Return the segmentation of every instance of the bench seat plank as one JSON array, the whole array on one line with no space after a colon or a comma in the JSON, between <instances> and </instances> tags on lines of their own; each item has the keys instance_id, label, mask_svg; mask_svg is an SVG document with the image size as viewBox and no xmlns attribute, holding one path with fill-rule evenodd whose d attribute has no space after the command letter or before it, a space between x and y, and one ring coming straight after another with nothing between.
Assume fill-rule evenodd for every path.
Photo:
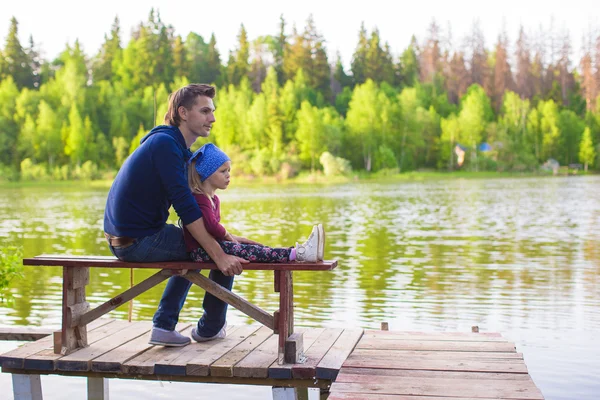
<instances>
[{"instance_id":1,"label":"bench seat plank","mask_svg":"<svg viewBox=\"0 0 600 400\"><path fill-rule=\"evenodd\" d=\"M140 268L171 269L175 270L218 269L215 263L198 263L190 261L180 261L137 263L120 261L116 257L102 256L75 256L53 255L41 255L31 258L27 258L23 259L23 265L36 266L90 267L113 268ZM291 262L287 263L253 263L243 264L243 270L278 270L301 271L323 271L332 270L337 267L337 261L322 261L314 263Z\"/></svg>"}]
</instances>

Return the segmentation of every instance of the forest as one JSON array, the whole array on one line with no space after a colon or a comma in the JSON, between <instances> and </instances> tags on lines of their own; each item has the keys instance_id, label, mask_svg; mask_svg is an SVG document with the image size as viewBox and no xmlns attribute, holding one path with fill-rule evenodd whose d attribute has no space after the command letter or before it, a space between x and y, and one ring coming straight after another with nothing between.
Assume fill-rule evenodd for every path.
<instances>
[{"instance_id":1,"label":"forest","mask_svg":"<svg viewBox=\"0 0 600 400\"><path fill-rule=\"evenodd\" d=\"M192 32L184 38L154 10L133 29L129 42L124 44L118 16L114 20L97 54L87 55L79 42L69 43L57 58L46 61L31 35L27 44L19 41L18 21L13 17L4 44L0 49L0 181L112 179L127 156L138 147L140 138L155 125L163 124L169 93L193 81L216 85L216 124L209 139L228 152L233 161L233 174L290 178L302 172L334 175L436 170L535 172L549 162L588 171L600 167L600 34L589 33L579 41L551 24L532 32L522 25L511 43L506 31L499 32L492 49L486 47L481 25L475 20L466 38L453 38L450 24L444 28L433 19L418 41L416 32L405 49L392 49L376 28L357 27L356 46L349 66L344 66L338 53L334 58L327 52L327 42L309 16L303 28L289 27L283 16L273 23L273 35L251 38L242 23L235 48L220 55L214 33L209 39Z\"/></svg>"}]
</instances>

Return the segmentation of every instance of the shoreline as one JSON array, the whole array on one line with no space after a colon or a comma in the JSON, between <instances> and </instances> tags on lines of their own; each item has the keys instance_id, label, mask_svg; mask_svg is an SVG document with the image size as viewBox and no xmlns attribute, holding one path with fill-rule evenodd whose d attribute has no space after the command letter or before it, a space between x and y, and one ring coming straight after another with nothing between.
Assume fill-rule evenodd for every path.
<instances>
[{"instance_id":1,"label":"shoreline","mask_svg":"<svg viewBox=\"0 0 600 400\"><path fill-rule=\"evenodd\" d=\"M234 176L237 185L244 186L258 183L266 185L319 184L337 184L357 182L389 182L396 181L400 182L460 179L483 179L520 178L543 177L541 178L591 176L599 175L596 171L580 172L573 174L560 174L554 175L550 172L506 172L484 171L480 172L466 171L443 172L439 171L414 171L402 173L395 172L391 173L370 173L362 172L348 176L325 176L320 171L316 173L302 173L293 178L283 179L276 176L259 177L253 176ZM77 180L23 181L0 181L0 188L39 187L70 187L74 185L92 188L109 188L114 180L107 179L85 181Z\"/></svg>"}]
</instances>

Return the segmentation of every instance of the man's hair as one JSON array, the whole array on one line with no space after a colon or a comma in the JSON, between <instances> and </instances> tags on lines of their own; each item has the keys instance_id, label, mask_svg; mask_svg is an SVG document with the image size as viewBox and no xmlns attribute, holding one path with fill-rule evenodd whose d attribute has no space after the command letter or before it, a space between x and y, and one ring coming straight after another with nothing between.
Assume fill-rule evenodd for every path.
<instances>
[{"instance_id":1,"label":"man's hair","mask_svg":"<svg viewBox=\"0 0 600 400\"><path fill-rule=\"evenodd\" d=\"M168 110L165 115L164 122L167 125L176 126L180 126L181 120L178 109L182 106L189 110L195 103L198 96L205 96L214 99L216 91L214 86L204 84L190 84L177 90L169 96L169 101Z\"/></svg>"}]
</instances>

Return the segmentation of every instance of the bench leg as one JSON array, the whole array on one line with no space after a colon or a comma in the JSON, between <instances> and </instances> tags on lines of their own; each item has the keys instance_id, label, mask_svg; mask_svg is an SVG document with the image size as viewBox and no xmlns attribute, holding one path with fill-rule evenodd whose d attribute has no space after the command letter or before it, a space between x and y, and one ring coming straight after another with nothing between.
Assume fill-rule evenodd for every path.
<instances>
[{"instance_id":1,"label":"bench leg","mask_svg":"<svg viewBox=\"0 0 600 400\"><path fill-rule=\"evenodd\" d=\"M41 382L40 375L32 375L12 374L13 392L15 400L41 400L43 399L41 387Z\"/></svg>"},{"instance_id":2,"label":"bench leg","mask_svg":"<svg viewBox=\"0 0 600 400\"><path fill-rule=\"evenodd\" d=\"M279 289L280 297L280 304L276 319L277 328L279 336L278 357L278 364L290 363L294 364L303 362L303 335L300 333L294 333L294 317L293 284L292 271L276 271L275 288Z\"/></svg>"},{"instance_id":3,"label":"bench leg","mask_svg":"<svg viewBox=\"0 0 600 400\"><path fill-rule=\"evenodd\" d=\"M301 388L279 387L273 387L272 390L273 396L273 400L308 400L308 388Z\"/></svg>"},{"instance_id":4,"label":"bench leg","mask_svg":"<svg viewBox=\"0 0 600 400\"><path fill-rule=\"evenodd\" d=\"M88 377L87 380L88 396L88 400L109 400L109 380L106 378Z\"/></svg>"},{"instance_id":5,"label":"bench leg","mask_svg":"<svg viewBox=\"0 0 600 400\"><path fill-rule=\"evenodd\" d=\"M73 321L75 321L83 314L89 310L89 305L86 301L85 287L89 282L89 267L63 267L63 291L62 330L60 344L60 354L66 355L76 350L87 346L87 333L86 326L73 326ZM55 345L55 353L57 349Z\"/></svg>"}]
</instances>

